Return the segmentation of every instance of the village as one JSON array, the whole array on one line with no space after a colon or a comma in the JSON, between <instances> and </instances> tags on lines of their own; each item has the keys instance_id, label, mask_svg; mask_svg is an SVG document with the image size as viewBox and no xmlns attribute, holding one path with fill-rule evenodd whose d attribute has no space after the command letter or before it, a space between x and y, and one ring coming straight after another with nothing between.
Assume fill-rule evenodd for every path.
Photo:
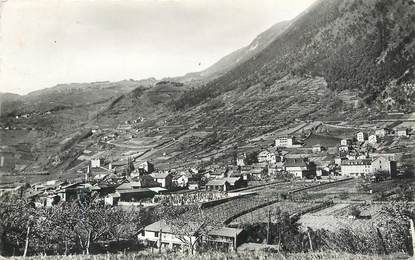
<instances>
[{"instance_id":1,"label":"village","mask_svg":"<svg viewBox=\"0 0 415 260\"><path fill-rule=\"evenodd\" d=\"M197 205L207 214L220 221L222 227L211 230L210 243L219 244L227 250L235 250L244 243L244 231L239 224L266 221L266 215L278 208L283 208L302 223L311 227L320 224L312 220L317 212L326 212L330 215L342 213L340 218L331 219L333 227L344 221L349 215L345 209L355 204L368 208L368 203L380 203L394 197L403 184L413 183L413 154L415 143L415 130L413 121L391 121L357 127L329 122L300 122L283 129L254 138L244 146L233 149L230 157L209 158L209 163L188 164L166 163L169 147L189 138L188 133L179 133L173 138L167 140L160 137L143 137L138 141L131 142L140 135L131 125L143 122L142 118L122 124L114 131L103 131L97 127L91 130L92 137L96 136L97 143L81 147L82 151L71 169L73 178L62 177L29 183L15 184L2 184L0 196L10 194L30 200L37 207L53 207L63 202L96 200L109 207L146 209L164 205L180 206ZM183 241L177 238L174 230L167 223L160 220L145 227L137 238L147 246L173 248L183 245ZM13 169L17 160L10 160L7 151L1 153L0 167ZM107 145L124 150L117 158L108 152ZM324 134L330 127L339 136L335 137ZM154 138L159 142L153 143ZM205 160L200 156L199 161Z\"/></svg>"}]
</instances>

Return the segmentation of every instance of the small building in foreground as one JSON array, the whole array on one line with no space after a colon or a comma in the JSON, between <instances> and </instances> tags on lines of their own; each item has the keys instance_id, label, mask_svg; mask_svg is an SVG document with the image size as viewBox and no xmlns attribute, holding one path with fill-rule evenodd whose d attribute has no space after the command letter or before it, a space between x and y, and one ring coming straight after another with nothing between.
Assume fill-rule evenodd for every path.
<instances>
[{"instance_id":1,"label":"small building in foreground","mask_svg":"<svg viewBox=\"0 0 415 260\"><path fill-rule=\"evenodd\" d=\"M174 249L174 248L178 248L184 245L184 241L194 241L197 239L196 235L181 236L176 233L178 232L163 220L161 220L149 225L144 228L138 236L139 241L140 240L149 242L158 247ZM214 228L205 236L201 237L195 247L196 252L197 251L201 243L205 242L212 247L218 249L225 251L234 251L243 241L243 229L223 227Z\"/></svg>"}]
</instances>

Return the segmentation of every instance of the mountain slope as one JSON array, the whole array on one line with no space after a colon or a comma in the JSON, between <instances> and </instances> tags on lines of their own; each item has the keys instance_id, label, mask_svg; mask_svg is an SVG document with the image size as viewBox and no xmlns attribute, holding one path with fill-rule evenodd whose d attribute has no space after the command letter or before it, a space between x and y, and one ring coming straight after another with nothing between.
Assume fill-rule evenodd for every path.
<instances>
[{"instance_id":1,"label":"mountain slope","mask_svg":"<svg viewBox=\"0 0 415 260\"><path fill-rule=\"evenodd\" d=\"M379 0L368 1L356 0L333 0L331 1L319 1L308 10L293 21L287 29L262 51L224 75L200 88L191 91L176 103L176 108L181 109L188 107L218 96L234 89L245 89L260 83L270 86L276 81L289 74L303 77L308 76L321 76L326 80L330 89L339 91L347 89L356 89L368 104L376 100L393 80L400 80L399 84L411 82L414 78L415 42L415 3L411 0L399 0L395 1Z\"/></svg>"},{"instance_id":2,"label":"mountain slope","mask_svg":"<svg viewBox=\"0 0 415 260\"><path fill-rule=\"evenodd\" d=\"M0 95L0 101L4 101L2 104L1 116L13 115L17 115L34 112L45 112L51 110L71 109L75 107L85 106L86 107L96 104L103 104L131 91L138 87L148 88L153 86L157 81L153 78L141 80L125 80L117 82L104 82L82 83L60 84L53 87L35 91L23 96L5 93Z\"/></svg>"},{"instance_id":3,"label":"mountain slope","mask_svg":"<svg viewBox=\"0 0 415 260\"><path fill-rule=\"evenodd\" d=\"M256 37L249 45L241 48L227 55L211 66L203 71L197 72L189 73L182 77L173 78L174 80L182 82L199 81L205 82L218 77L224 74L229 71L248 60L263 50L285 30L289 25L291 21L284 21L276 24Z\"/></svg>"},{"instance_id":4,"label":"mountain slope","mask_svg":"<svg viewBox=\"0 0 415 260\"><path fill-rule=\"evenodd\" d=\"M285 30L289 25L289 21L284 21L274 25L270 28L255 38L249 45L238 50L224 57L204 71L200 72L201 77L210 77L213 75L219 75L223 74L237 66L248 60L252 57L259 53L263 50Z\"/></svg>"}]
</instances>

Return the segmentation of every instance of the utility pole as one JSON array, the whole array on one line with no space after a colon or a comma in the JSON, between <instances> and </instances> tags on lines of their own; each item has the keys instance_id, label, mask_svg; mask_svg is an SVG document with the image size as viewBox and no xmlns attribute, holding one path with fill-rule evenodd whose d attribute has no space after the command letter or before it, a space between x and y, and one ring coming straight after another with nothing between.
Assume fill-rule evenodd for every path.
<instances>
[{"instance_id":1,"label":"utility pole","mask_svg":"<svg viewBox=\"0 0 415 260\"><path fill-rule=\"evenodd\" d=\"M313 251L313 245L310 233L310 228L308 228L307 233L309 241L310 249L313 253L314 249Z\"/></svg>"},{"instance_id":2,"label":"utility pole","mask_svg":"<svg viewBox=\"0 0 415 260\"><path fill-rule=\"evenodd\" d=\"M268 216L267 231L267 239L266 237L267 244L270 244L270 231L271 217L271 213L269 209L268 212Z\"/></svg>"},{"instance_id":3,"label":"utility pole","mask_svg":"<svg viewBox=\"0 0 415 260\"><path fill-rule=\"evenodd\" d=\"M162 230L160 227L159 236L159 254L161 254L162 240Z\"/></svg>"},{"instance_id":4,"label":"utility pole","mask_svg":"<svg viewBox=\"0 0 415 260\"><path fill-rule=\"evenodd\" d=\"M415 232L414 221L411 219L409 219L410 223L410 232L412 244L412 256L415 256Z\"/></svg>"}]
</instances>

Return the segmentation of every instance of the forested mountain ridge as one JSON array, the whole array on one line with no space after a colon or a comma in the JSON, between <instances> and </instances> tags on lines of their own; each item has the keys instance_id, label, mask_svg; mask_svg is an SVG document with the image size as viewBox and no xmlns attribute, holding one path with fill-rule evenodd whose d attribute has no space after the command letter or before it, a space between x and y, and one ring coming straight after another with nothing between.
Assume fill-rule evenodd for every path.
<instances>
[{"instance_id":1,"label":"forested mountain ridge","mask_svg":"<svg viewBox=\"0 0 415 260\"><path fill-rule=\"evenodd\" d=\"M268 87L278 80L288 75L293 75L302 77L313 76L323 77L327 82L329 88L336 91L350 89L358 91L367 103L371 104L376 100L382 107L388 99L389 109L393 109L403 103L391 101L394 97L385 92L392 83L399 86L406 83L408 96L401 97L409 106L413 97L413 88L415 56L415 3L411 0L399 0L395 1L381 0L364 1L360 0L334 0L330 1L319 1L298 17L267 48L219 78L208 83L204 86L188 92L174 104L179 109L195 105L235 89L245 89L256 84L264 84Z\"/></svg>"}]
</instances>

